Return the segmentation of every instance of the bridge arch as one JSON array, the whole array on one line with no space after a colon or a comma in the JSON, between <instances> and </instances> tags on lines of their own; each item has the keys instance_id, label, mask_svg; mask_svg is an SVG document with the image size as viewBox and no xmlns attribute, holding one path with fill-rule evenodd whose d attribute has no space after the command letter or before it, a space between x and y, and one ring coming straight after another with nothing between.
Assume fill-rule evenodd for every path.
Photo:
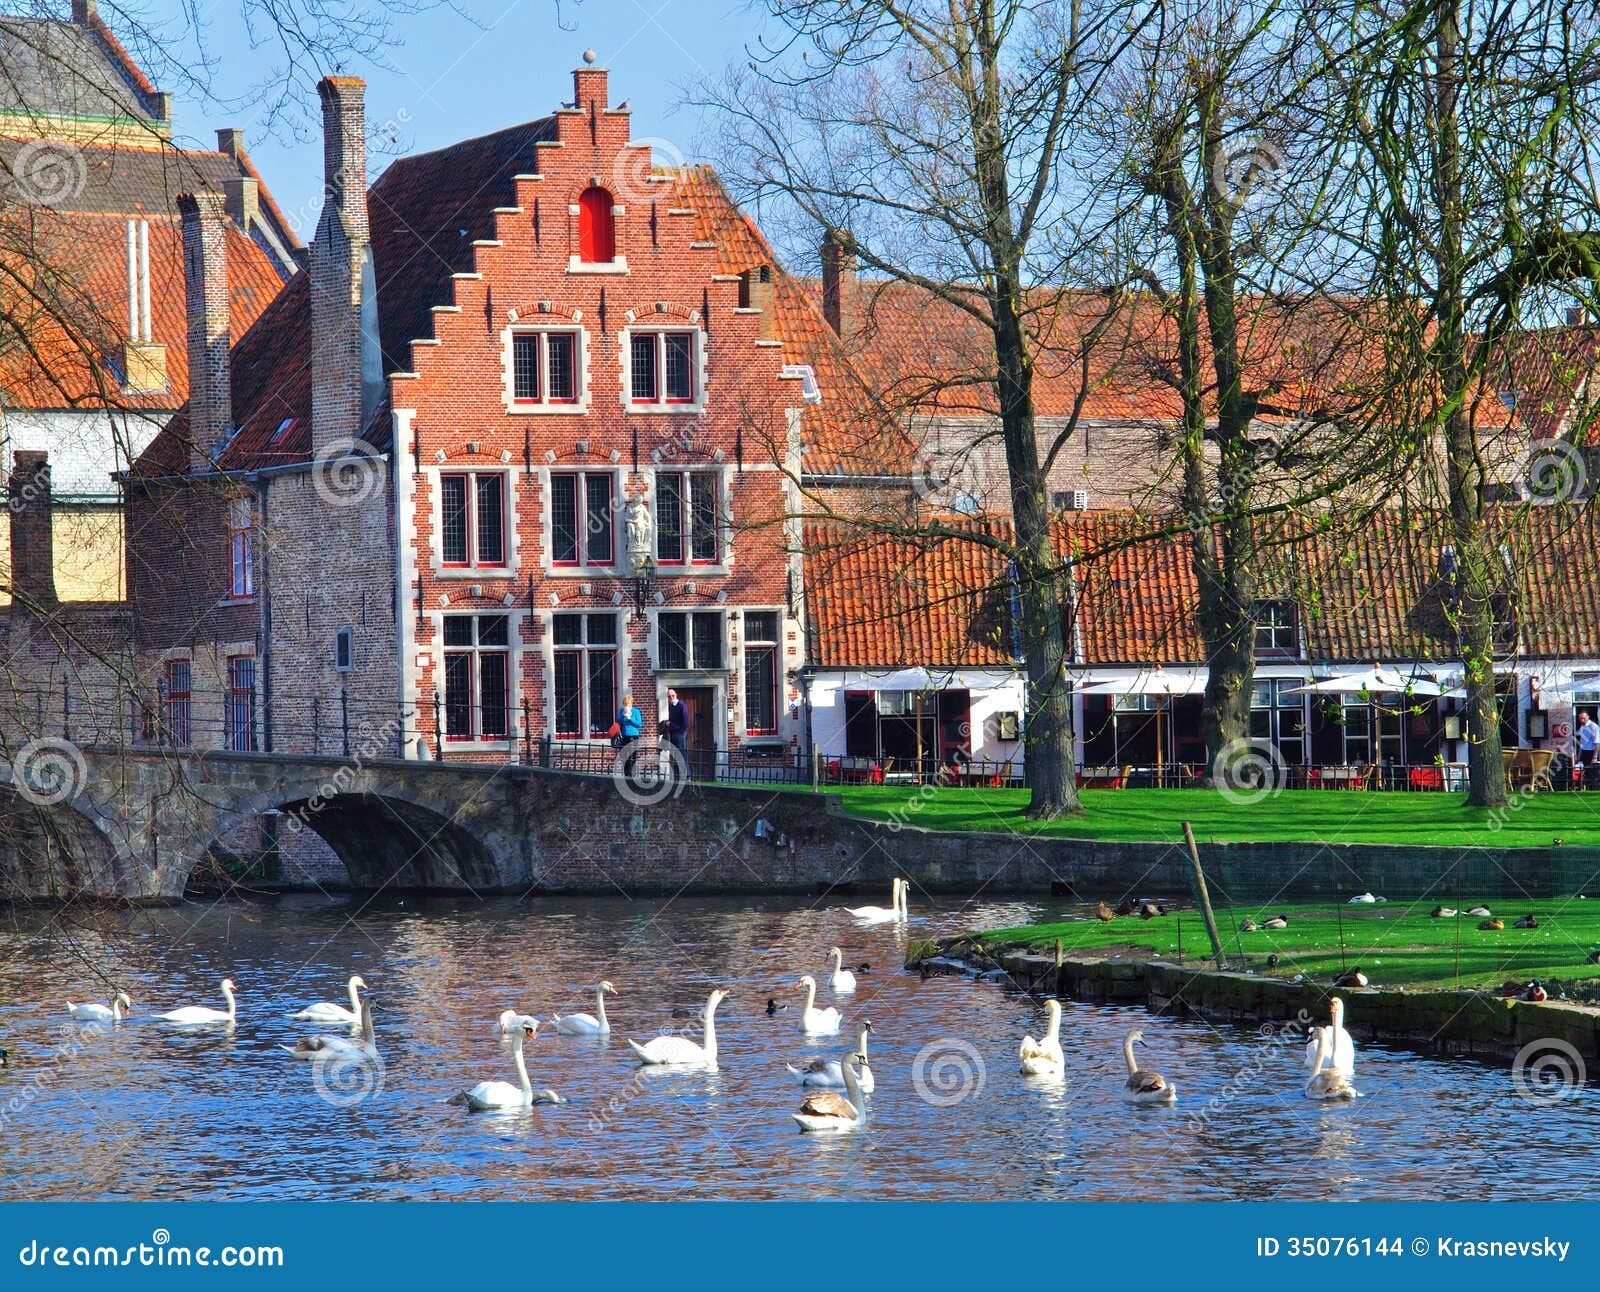
<instances>
[{"instance_id":1,"label":"bridge arch","mask_svg":"<svg viewBox=\"0 0 1600 1292\"><path fill-rule=\"evenodd\" d=\"M58 803L43 805L30 801L9 784L0 784L0 898L69 898L85 893L109 897L139 898L147 895L141 869L111 837L93 803L83 793Z\"/></svg>"}]
</instances>

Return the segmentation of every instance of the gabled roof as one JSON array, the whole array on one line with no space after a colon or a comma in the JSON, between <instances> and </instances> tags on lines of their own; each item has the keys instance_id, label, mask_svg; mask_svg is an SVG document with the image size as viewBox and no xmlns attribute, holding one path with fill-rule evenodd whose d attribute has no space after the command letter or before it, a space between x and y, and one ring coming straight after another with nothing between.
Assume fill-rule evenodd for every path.
<instances>
[{"instance_id":1,"label":"gabled roof","mask_svg":"<svg viewBox=\"0 0 1600 1292\"><path fill-rule=\"evenodd\" d=\"M84 23L0 15L0 133L28 138L59 132L65 120L138 123L164 133L169 126L156 90L91 6Z\"/></svg>"}]
</instances>

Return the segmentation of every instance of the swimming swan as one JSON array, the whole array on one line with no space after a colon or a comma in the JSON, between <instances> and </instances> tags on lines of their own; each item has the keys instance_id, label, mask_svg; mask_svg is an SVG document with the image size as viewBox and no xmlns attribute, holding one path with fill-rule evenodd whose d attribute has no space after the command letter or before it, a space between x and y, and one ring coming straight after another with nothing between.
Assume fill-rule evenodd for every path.
<instances>
[{"instance_id":1,"label":"swimming swan","mask_svg":"<svg viewBox=\"0 0 1600 1292\"><path fill-rule=\"evenodd\" d=\"M348 979L349 1007L332 1002L321 1002L307 1006L291 1016L292 1020L354 1025L361 1023L362 1011L359 991L368 987L365 981L359 974Z\"/></svg>"},{"instance_id":2,"label":"swimming swan","mask_svg":"<svg viewBox=\"0 0 1600 1292\"><path fill-rule=\"evenodd\" d=\"M158 1015L159 1020L179 1024L203 1024L223 1022L230 1023L236 1020L235 983L226 977L221 983L221 992L228 1004L227 1011L201 1006L186 1006Z\"/></svg>"},{"instance_id":3,"label":"swimming swan","mask_svg":"<svg viewBox=\"0 0 1600 1292\"><path fill-rule=\"evenodd\" d=\"M1360 1094L1338 1070L1326 1066L1332 1046L1332 1027L1319 1030L1317 1058L1314 1071L1304 1088L1304 1097L1315 1100L1348 1100L1358 1098Z\"/></svg>"},{"instance_id":4,"label":"swimming swan","mask_svg":"<svg viewBox=\"0 0 1600 1292\"><path fill-rule=\"evenodd\" d=\"M833 1007L819 1009L815 1007L817 984L813 977L807 975L800 979L798 985L806 989L806 1003L802 1012L799 1026L802 1033L809 1035L834 1035L838 1033L842 1018L840 1011Z\"/></svg>"},{"instance_id":5,"label":"swimming swan","mask_svg":"<svg viewBox=\"0 0 1600 1292\"><path fill-rule=\"evenodd\" d=\"M854 973L842 968L842 953L839 947L833 947L829 950L833 961L833 969L828 980L830 988L837 993L847 993L855 991L857 984Z\"/></svg>"},{"instance_id":6,"label":"swimming swan","mask_svg":"<svg viewBox=\"0 0 1600 1292\"><path fill-rule=\"evenodd\" d=\"M132 1002L130 998L125 992L117 992L110 1006L102 1004L75 1004L69 1000L67 1004L69 1014L74 1020L96 1022L120 1022L123 1010L132 1011Z\"/></svg>"},{"instance_id":7,"label":"swimming swan","mask_svg":"<svg viewBox=\"0 0 1600 1292\"><path fill-rule=\"evenodd\" d=\"M703 1045L679 1036L657 1036L642 1046L630 1039L628 1043L643 1065L692 1065L714 1070L717 1066L717 1043L714 1020L715 1009L729 993L721 988L711 992L703 1011L704 1037Z\"/></svg>"},{"instance_id":8,"label":"swimming swan","mask_svg":"<svg viewBox=\"0 0 1600 1292\"><path fill-rule=\"evenodd\" d=\"M846 913L855 919L864 923L882 923L905 919L907 882L897 876L892 882L891 907L866 906L855 908L845 908Z\"/></svg>"},{"instance_id":9,"label":"swimming swan","mask_svg":"<svg viewBox=\"0 0 1600 1292\"><path fill-rule=\"evenodd\" d=\"M1329 1031L1334 1033L1329 1066L1348 1080L1353 1080L1354 1062L1354 1048L1352 1038L1343 1026L1344 1006L1342 998L1334 997L1330 999L1330 1026L1313 1028L1304 1050L1304 1067L1315 1071L1318 1048L1322 1034Z\"/></svg>"},{"instance_id":10,"label":"swimming swan","mask_svg":"<svg viewBox=\"0 0 1600 1292\"><path fill-rule=\"evenodd\" d=\"M567 1102L552 1091L534 1091L527 1071L524 1054L524 1042L536 1035L538 1020L528 1016L518 1016L513 1038L514 1063L519 1079L518 1086L502 1081L485 1081L452 1097L448 1102L468 1107L472 1111L487 1111L526 1108L539 1104Z\"/></svg>"},{"instance_id":11,"label":"swimming swan","mask_svg":"<svg viewBox=\"0 0 1600 1292\"><path fill-rule=\"evenodd\" d=\"M1023 1075L1036 1076L1060 1076L1064 1071L1064 1055L1059 1038L1062 1013L1060 1001L1052 998L1046 1001L1048 1024L1045 1034L1037 1041L1030 1035L1025 1035L1020 1046L1021 1071Z\"/></svg>"},{"instance_id":12,"label":"swimming swan","mask_svg":"<svg viewBox=\"0 0 1600 1292\"><path fill-rule=\"evenodd\" d=\"M867 1118L866 1102L853 1065L865 1062L861 1054L851 1054L847 1058L843 1073L848 1098L829 1091L819 1091L808 1096L793 1117L804 1132L851 1132L864 1125Z\"/></svg>"},{"instance_id":13,"label":"swimming swan","mask_svg":"<svg viewBox=\"0 0 1600 1292\"><path fill-rule=\"evenodd\" d=\"M377 1056L372 1001L362 1001L361 1034L359 1038L329 1034L320 1034L300 1039L294 1046L280 1046L294 1057L325 1061L337 1055Z\"/></svg>"},{"instance_id":14,"label":"swimming swan","mask_svg":"<svg viewBox=\"0 0 1600 1292\"><path fill-rule=\"evenodd\" d=\"M846 1087L843 1072L844 1064L841 1060L817 1057L803 1067L786 1065L787 1071L799 1077L802 1086L839 1089ZM868 1048L868 1036L872 1029L871 1021L863 1021L860 1025L858 1051L862 1059L859 1083L862 1093L872 1093L875 1087L875 1080L872 1070L867 1062Z\"/></svg>"},{"instance_id":15,"label":"swimming swan","mask_svg":"<svg viewBox=\"0 0 1600 1292\"><path fill-rule=\"evenodd\" d=\"M1168 1083L1160 1072L1139 1069L1134 1054L1134 1044L1145 1042L1142 1030L1133 1028L1126 1036L1123 1049L1128 1075L1122 1094L1124 1102L1139 1104L1170 1104L1177 1100L1177 1092L1175 1085Z\"/></svg>"},{"instance_id":16,"label":"swimming swan","mask_svg":"<svg viewBox=\"0 0 1600 1292\"><path fill-rule=\"evenodd\" d=\"M601 981L596 988L597 1012L598 1017L583 1013L579 1013L566 1016L553 1015L551 1021L558 1033L565 1035L609 1035L611 1028L606 1015L604 1000L606 994L617 994L617 990L610 981Z\"/></svg>"}]
</instances>

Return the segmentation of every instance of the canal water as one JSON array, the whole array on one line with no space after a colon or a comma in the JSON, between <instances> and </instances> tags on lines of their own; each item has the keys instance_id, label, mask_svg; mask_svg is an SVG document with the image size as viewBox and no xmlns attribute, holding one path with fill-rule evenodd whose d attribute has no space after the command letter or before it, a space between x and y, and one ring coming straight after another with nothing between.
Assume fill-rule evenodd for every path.
<instances>
[{"instance_id":1,"label":"canal water","mask_svg":"<svg viewBox=\"0 0 1600 1292\"><path fill-rule=\"evenodd\" d=\"M1322 1106L1303 1099L1300 1045L1250 1029L1152 1016L1141 1008L1065 1004L1065 1080L1021 1078L1015 1057L1020 1036L1043 1026L1040 1004L1000 984L903 972L905 929L858 927L836 907L799 899L547 900L340 899L297 896L137 912L12 911L0 916L0 1040L12 1061L0 1074L0 1198L511 1199L753 1198L1162 1199L1567 1198L1592 1194L1595 1090L1534 1106L1520 1100L1510 1070L1360 1045L1356 1105ZM527 1053L535 1087L552 1087L571 1102L512 1114L471 1114L444 1101L480 1079L514 1079L508 1047L494 1036L493 1019L507 1006L537 1015L593 1009L592 983L613 980L610 1041L538 1033ZM877 1083L866 1129L851 1136L802 1135L791 1118L803 1095L784 1064L847 1051L858 1019L872 1020L871 1060ZM278 1048L317 1030L288 1017L305 1002L345 999L345 977L357 971L372 985L382 1066L331 1082ZM624 1040L683 1030L713 984L733 991L718 1013L719 1072L639 1071ZM828 947L871 965L844 1006L842 1036L809 1042L798 1033L799 975L825 976ZM1059 902L935 905L922 898L912 936L1018 923L1060 912ZM1178 1082L1181 1101L1173 1108L1129 1109L1120 1102L1122 1035L1138 1025L1150 1043L1140 1058ZM110 1000L95 965L135 998L137 1013L105 1030L66 1028L65 1000ZM218 1005L222 976L238 983L237 1025L184 1031L152 1016L185 1003ZM769 996L791 1007L768 1016Z\"/></svg>"}]
</instances>

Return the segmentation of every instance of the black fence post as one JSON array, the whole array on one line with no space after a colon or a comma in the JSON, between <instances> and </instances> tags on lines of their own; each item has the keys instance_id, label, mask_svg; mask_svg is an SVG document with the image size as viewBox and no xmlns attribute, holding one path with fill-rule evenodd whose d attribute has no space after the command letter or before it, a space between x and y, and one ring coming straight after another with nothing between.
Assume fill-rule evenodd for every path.
<instances>
[{"instance_id":1,"label":"black fence post","mask_svg":"<svg viewBox=\"0 0 1600 1292\"><path fill-rule=\"evenodd\" d=\"M348 690L347 686L340 691L342 748L343 756L348 758L351 752L350 741Z\"/></svg>"},{"instance_id":2,"label":"black fence post","mask_svg":"<svg viewBox=\"0 0 1600 1292\"><path fill-rule=\"evenodd\" d=\"M531 707L528 697L524 695L521 702L522 714L524 764L531 764L531 720L530 713Z\"/></svg>"},{"instance_id":3,"label":"black fence post","mask_svg":"<svg viewBox=\"0 0 1600 1292\"><path fill-rule=\"evenodd\" d=\"M547 769L552 766L553 741L549 735L542 735L539 740L539 766Z\"/></svg>"},{"instance_id":4,"label":"black fence post","mask_svg":"<svg viewBox=\"0 0 1600 1292\"><path fill-rule=\"evenodd\" d=\"M435 728L434 738L436 760L442 761L442 703L440 694L436 688L433 697L434 724Z\"/></svg>"}]
</instances>

